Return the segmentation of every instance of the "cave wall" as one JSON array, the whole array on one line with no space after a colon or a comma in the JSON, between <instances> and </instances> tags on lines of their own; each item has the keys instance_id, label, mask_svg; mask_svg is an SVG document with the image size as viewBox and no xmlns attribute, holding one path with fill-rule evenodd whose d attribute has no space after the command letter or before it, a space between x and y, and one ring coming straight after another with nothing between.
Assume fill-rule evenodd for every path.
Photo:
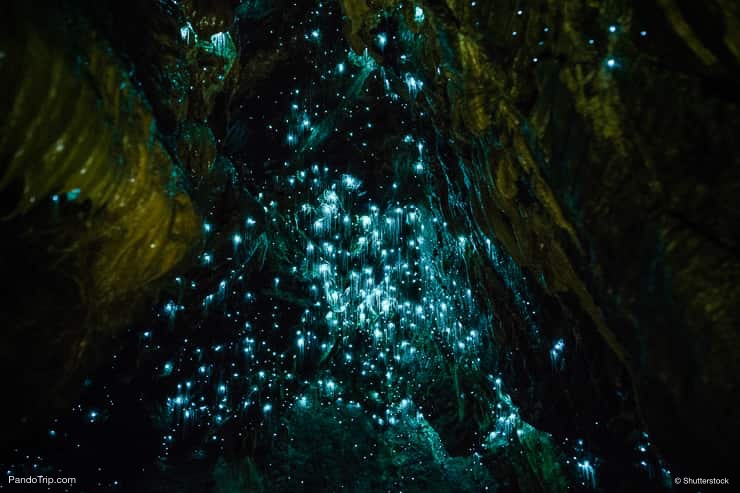
<instances>
[{"instance_id":1,"label":"cave wall","mask_svg":"<svg viewBox=\"0 0 740 493\"><path fill-rule=\"evenodd\" d=\"M568 1L501 2L341 0L344 35L352 48L405 83L398 97L433 117L426 137L435 151L430 163L444 214L454 233L470 237L474 290L494 315L495 357L524 420L562 440L590 436L597 451L649 444L677 470L713 474L726 464L738 439L732 401L737 388L738 238L732 231L738 215L739 159L731 150L738 129L737 94L740 24L734 3L716 0L700 9L688 2ZM240 207L233 161L245 153L239 108L257 99L261 86L291 60L291 51L264 33L296 21L302 10L287 3L141 2L82 2L65 13L16 7L6 19L0 64L4 77L2 150L3 230L20 240L5 245L3 272L13 272L15 258L26 257L21 287L3 301L11 323L3 348L22 347L41 338L55 357L3 354L8 370L27 357L37 369L20 386L30 395L45 382L68 378L75 368L95 368L87 349L119 335L141 307L155 298L163 279L196 263L194 252L203 238L202 218L227 216ZM444 421L441 409L435 425L447 450L465 451L484 418ZM261 33L243 37L239 26L261 27ZM606 478L628 473L615 464ZM20 76L10 77L17 65L25 66ZM44 301L27 300L34 289ZM61 391L60 404L72 398Z\"/></svg>"},{"instance_id":2,"label":"cave wall","mask_svg":"<svg viewBox=\"0 0 740 493\"><path fill-rule=\"evenodd\" d=\"M715 469L737 442L732 401L737 385L738 253L733 224L737 223L738 156L730 150L738 129L737 98L731 88L738 82L737 8L726 2L711 2L702 13L687 2L496 2L430 1L407 5L391 1L343 0L348 36L356 50L369 49L380 63L402 72L410 70L426 82L420 99L435 119L441 151L438 173L461 203L450 205L450 217L464 212L480 230L479 249L486 252L488 240L500 245L526 271L539 312L540 335L527 335L527 324L504 326L502 352L514 351L512 365L521 376L528 371L547 375L550 348L563 337L568 356L560 378L523 381L517 400L529 418L550 430L560 429L562 415L574 415L575 427L599 428L606 420L613 435L644 425L668 456L685 467ZM376 38L380 31L411 59L402 67L387 45L380 51ZM713 451L702 466L696 463L696 450Z\"/></svg>"}]
</instances>

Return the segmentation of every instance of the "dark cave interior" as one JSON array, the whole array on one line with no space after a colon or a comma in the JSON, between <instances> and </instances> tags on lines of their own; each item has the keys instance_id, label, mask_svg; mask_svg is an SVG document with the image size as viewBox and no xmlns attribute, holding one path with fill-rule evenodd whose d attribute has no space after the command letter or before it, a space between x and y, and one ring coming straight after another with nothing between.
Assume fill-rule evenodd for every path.
<instances>
[{"instance_id":1,"label":"dark cave interior","mask_svg":"<svg viewBox=\"0 0 740 493\"><path fill-rule=\"evenodd\" d=\"M740 234L740 162L735 142L740 132L740 6L732 0L305 0L42 0L0 6L0 221L2 278L0 359L3 390L2 490L25 491L18 478L74 478L76 483L47 485L50 491L214 492L377 491L424 492L705 491L682 478L729 478L739 434L735 404L740 373Z\"/></svg>"}]
</instances>

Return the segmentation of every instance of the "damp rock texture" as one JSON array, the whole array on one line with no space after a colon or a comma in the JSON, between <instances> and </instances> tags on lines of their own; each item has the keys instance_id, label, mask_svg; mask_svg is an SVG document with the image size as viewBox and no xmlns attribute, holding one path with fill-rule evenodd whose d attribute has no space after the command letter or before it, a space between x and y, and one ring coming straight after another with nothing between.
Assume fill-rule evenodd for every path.
<instances>
[{"instance_id":1,"label":"damp rock texture","mask_svg":"<svg viewBox=\"0 0 740 493\"><path fill-rule=\"evenodd\" d=\"M0 20L0 271L4 280L0 358L4 389L18 401L1 430L9 437L0 462L21 475L31 455L49 471L81 472L80 463L95 463L97 487L130 491L610 491L670 489L674 477L727 477L740 435L734 406L740 375L740 155L735 147L740 130L740 9L731 1L528 0L144 1L82 1L11 4ZM128 446L98 454L103 442L127 439Z\"/></svg>"},{"instance_id":2,"label":"damp rock texture","mask_svg":"<svg viewBox=\"0 0 740 493\"><path fill-rule=\"evenodd\" d=\"M616 435L643 421L676 460L695 461L695 450L712 450L713 458L727 457L737 438L731 402L738 383L738 237L737 233L740 166L732 144L740 123L737 117L738 45L737 9L726 2L710 2L701 13L687 2L664 1L651 3L570 1L502 2L382 2L343 0L348 38L357 51L367 48L379 62L402 72L413 70L425 83L420 102L433 116L439 139L440 164L435 174L463 204L450 204L449 215L464 214L479 232L491 238L525 270L541 311L536 317L540 330L552 340L562 339L578 354L556 379L521 382L522 404L531 418L549 429L567 413L588 427L585 418L609 420ZM516 350L511 365L543 371L550 363L547 350L536 353L537 339L522 325L504 323L502 351ZM380 31L409 56L407 64L398 66L390 48L379 49L375 40Z\"/></svg>"}]
</instances>

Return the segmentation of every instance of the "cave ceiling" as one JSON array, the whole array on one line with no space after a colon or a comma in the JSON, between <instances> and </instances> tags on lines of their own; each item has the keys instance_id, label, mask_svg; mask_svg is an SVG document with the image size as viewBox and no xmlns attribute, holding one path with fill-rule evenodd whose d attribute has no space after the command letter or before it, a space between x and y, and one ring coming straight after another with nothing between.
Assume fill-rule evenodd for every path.
<instances>
[{"instance_id":1,"label":"cave ceiling","mask_svg":"<svg viewBox=\"0 0 740 493\"><path fill-rule=\"evenodd\" d=\"M740 129L740 9L735 2L546 0L116 1L10 3L0 21L0 211L3 333L0 348L6 408L2 464L10 477L38 471L90 481L89 491L610 491L671 489L677 477L727 477L739 436L734 402L738 391L740 306L740 155L735 148Z\"/></svg>"}]
</instances>

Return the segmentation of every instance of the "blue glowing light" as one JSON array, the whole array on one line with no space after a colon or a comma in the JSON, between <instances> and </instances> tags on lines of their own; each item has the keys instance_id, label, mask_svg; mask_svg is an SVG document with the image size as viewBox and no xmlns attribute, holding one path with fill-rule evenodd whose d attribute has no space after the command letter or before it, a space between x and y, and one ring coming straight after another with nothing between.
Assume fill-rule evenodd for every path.
<instances>
[{"instance_id":1,"label":"blue glowing light","mask_svg":"<svg viewBox=\"0 0 740 493\"><path fill-rule=\"evenodd\" d=\"M563 339L558 339L553 345L550 351L550 357L553 368L558 369L562 369L563 354L565 347L565 343Z\"/></svg>"},{"instance_id":2,"label":"blue glowing light","mask_svg":"<svg viewBox=\"0 0 740 493\"><path fill-rule=\"evenodd\" d=\"M68 201L73 201L80 197L81 191L78 187L67 192L66 197Z\"/></svg>"},{"instance_id":3,"label":"blue glowing light","mask_svg":"<svg viewBox=\"0 0 740 493\"><path fill-rule=\"evenodd\" d=\"M182 39L186 44L190 44L191 40L193 41L197 41L197 36L190 22L188 22L180 28L180 34Z\"/></svg>"},{"instance_id":4,"label":"blue glowing light","mask_svg":"<svg viewBox=\"0 0 740 493\"><path fill-rule=\"evenodd\" d=\"M376 39L378 47L382 50L386 45L387 43L387 35L384 33L379 33Z\"/></svg>"},{"instance_id":5,"label":"blue glowing light","mask_svg":"<svg viewBox=\"0 0 740 493\"><path fill-rule=\"evenodd\" d=\"M295 87L279 107L284 109L283 127L269 126L277 138L299 148L293 158L280 157L290 176L274 176L280 186L286 188L292 203L273 193L269 186L255 187L258 207L247 209L257 220L241 215L243 229L227 231L212 248L221 248L223 242L244 246L219 255L218 278L205 276L213 270L203 268L198 283L215 293L195 293L205 306L234 326L234 335L205 344L202 351L185 341L186 356L168 356L178 363L178 377L184 377L168 401L174 426L182 426L183 417L188 419L187 428L204 429L235 419L253 419L257 413L268 425L273 405L281 412L284 397L299 407L320 406L331 395L331 402L341 402L343 389L354 390L353 376L367 377L368 386L382 385L383 393L371 392L374 400L392 410L390 415L372 419L379 423L403 423L415 414L413 401L399 393L409 380L409 364L428 364L424 348L438 337L444 353L460 364L474 364L487 335L465 274L465 256L478 246L477 236L459 236L446 230L438 210L413 202L405 192L406 180L419 180L434 168L434 146L423 141L424 129L396 140L404 172L379 185L404 191L396 194L393 203L374 204L373 190L361 190L362 181L344 172L344 163L313 163L307 150L318 141L312 135L326 126L329 133L336 122L324 120L325 109L320 98L299 99ZM286 242L286 269L271 270L254 286L246 286L246 264L254 249L278 244L266 235L270 233L293 235L296 249ZM361 91L369 70L377 68L366 49L362 58L349 50L319 66L322 78L351 71L345 81L354 93L337 91L336 97L348 98ZM301 326L290 326L288 338L282 338L285 302L277 291L265 288L305 289L306 307L295 314ZM350 375L333 375L329 366L319 383L304 370L335 353ZM410 73L380 73L378 79L391 81L386 89L404 84L413 98L423 89L423 82ZM347 106L349 113L362 111L360 124L347 132L349 138L364 139L363 130L380 126L372 116L373 107L369 102L363 107ZM495 416L504 420L495 433L511 432L523 423L507 404ZM371 342L367 347L329 342L346 333L353 340ZM261 311L272 320L257 319L245 320L250 309ZM299 393L319 388L308 397L294 394L284 384L288 379ZM411 6L414 21L424 22L424 9ZM271 345L270 326L282 337L280 346ZM382 48L389 42L388 36L381 32L375 42ZM256 412L239 416L234 410L254 406ZM213 263L213 253L200 253L203 264ZM304 27L303 39L320 38ZM503 396L501 380L496 379L496 395ZM346 62L358 68L347 71ZM210 225L203 223L204 231L211 232ZM255 288L256 296L243 290ZM334 131L345 132L338 124ZM195 375L186 374L193 366Z\"/></svg>"},{"instance_id":6,"label":"blue glowing light","mask_svg":"<svg viewBox=\"0 0 740 493\"><path fill-rule=\"evenodd\" d=\"M175 314L178 308L176 304L172 301L168 301L164 306L163 310L165 314L166 314L171 317Z\"/></svg>"},{"instance_id":7,"label":"blue glowing light","mask_svg":"<svg viewBox=\"0 0 740 493\"><path fill-rule=\"evenodd\" d=\"M594 489L596 485L595 472L594 468L588 460L585 460L577 464L581 477L584 483L588 483Z\"/></svg>"},{"instance_id":8,"label":"blue glowing light","mask_svg":"<svg viewBox=\"0 0 740 493\"><path fill-rule=\"evenodd\" d=\"M414 99L418 92L422 90L423 86L423 82L417 79L411 74L407 73L405 76L405 83L407 87L410 96Z\"/></svg>"},{"instance_id":9,"label":"blue glowing light","mask_svg":"<svg viewBox=\"0 0 740 493\"><path fill-rule=\"evenodd\" d=\"M218 32L210 36L211 46L214 54L224 58L230 58L235 55L236 48L232 39L228 32Z\"/></svg>"}]
</instances>

